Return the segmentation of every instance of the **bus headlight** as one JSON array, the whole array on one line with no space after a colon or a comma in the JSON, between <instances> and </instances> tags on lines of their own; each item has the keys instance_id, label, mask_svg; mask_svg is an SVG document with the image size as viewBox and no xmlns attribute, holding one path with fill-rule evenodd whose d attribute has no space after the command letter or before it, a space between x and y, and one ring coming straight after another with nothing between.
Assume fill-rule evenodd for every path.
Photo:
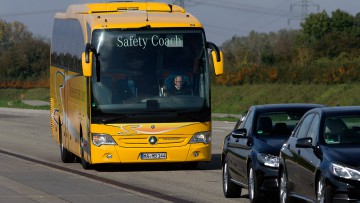
<instances>
[{"instance_id":1,"label":"bus headlight","mask_svg":"<svg viewBox=\"0 0 360 203\"><path fill-rule=\"evenodd\" d=\"M92 134L92 141L95 146L108 145L116 145L116 142L114 140L110 135L106 134L100 134L94 133L96 134Z\"/></svg>"},{"instance_id":2,"label":"bus headlight","mask_svg":"<svg viewBox=\"0 0 360 203\"><path fill-rule=\"evenodd\" d=\"M199 132L194 134L189 143L191 144L196 143L200 143L209 144L211 141L211 132L207 131L205 132Z\"/></svg>"}]
</instances>

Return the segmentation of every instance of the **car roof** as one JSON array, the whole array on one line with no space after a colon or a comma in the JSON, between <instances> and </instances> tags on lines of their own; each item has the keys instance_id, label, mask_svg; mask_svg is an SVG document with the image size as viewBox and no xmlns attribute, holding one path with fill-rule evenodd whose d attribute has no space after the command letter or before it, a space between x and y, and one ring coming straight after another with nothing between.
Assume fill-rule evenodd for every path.
<instances>
[{"instance_id":1,"label":"car roof","mask_svg":"<svg viewBox=\"0 0 360 203\"><path fill-rule=\"evenodd\" d=\"M306 109L321 108L326 106L321 104L305 103L280 103L278 104L270 104L254 105L249 108L254 109L258 111L272 111L288 109Z\"/></svg>"},{"instance_id":2,"label":"car roof","mask_svg":"<svg viewBox=\"0 0 360 203\"><path fill-rule=\"evenodd\" d=\"M321 114L328 115L332 115L349 114L360 114L360 106L336 106L332 107L316 108L311 110L307 113L314 112L318 112Z\"/></svg>"}]
</instances>

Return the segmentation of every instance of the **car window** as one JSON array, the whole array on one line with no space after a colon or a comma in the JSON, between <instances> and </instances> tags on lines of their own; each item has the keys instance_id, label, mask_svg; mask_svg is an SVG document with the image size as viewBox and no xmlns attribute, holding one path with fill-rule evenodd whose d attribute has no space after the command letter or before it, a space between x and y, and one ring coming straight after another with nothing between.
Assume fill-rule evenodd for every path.
<instances>
[{"instance_id":1,"label":"car window","mask_svg":"<svg viewBox=\"0 0 360 203\"><path fill-rule=\"evenodd\" d=\"M297 129L295 133L295 137L299 138L303 138L307 136L307 132L308 132L312 119L313 121L314 114L308 114L301 122L299 127Z\"/></svg>"},{"instance_id":2,"label":"car window","mask_svg":"<svg viewBox=\"0 0 360 203\"><path fill-rule=\"evenodd\" d=\"M236 129L245 128L243 127L246 119L248 115L249 111L247 111L247 113L246 111L237 122L235 125L233 130L238 130Z\"/></svg>"},{"instance_id":3,"label":"car window","mask_svg":"<svg viewBox=\"0 0 360 203\"><path fill-rule=\"evenodd\" d=\"M255 132L256 132L258 136L270 136L285 137L289 137L292 131L301 118L302 116L305 112L304 111L294 110L287 110L285 111L263 112L259 113L257 116L255 123Z\"/></svg>"},{"instance_id":4,"label":"car window","mask_svg":"<svg viewBox=\"0 0 360 203\"><path fill-rule=\"evenodd\" d=\"M320 118L318 114L316 114L314 118L315 119L313 119L308 132L307 137L311 137L313 141L312 142L312 143L315 147L315 143L317 142L317 136L319 132L319 128Z\"/></svg>"},{"instance_id":5,"label":"car window","mask_svg":"<svg viewBox=\"0 0 360 203\"><path fill-rule=\"evenodd\" d=\"M351 116L343 115L345 116L328 117L325 119L323 132L325 143L330 144L347 144L360 143L360 115L349 115Z\"/></svg>"},{"instance_id":6,"label":"car window","mask_svg":"<svg viewBox=\"0 0 360 203\"><path fill-rule=\"evenodd\" d=\"M252 123L252 121L254 116L254 112L253 110L249 110L248 114L247 114L245 119L242 126L241 124L240 127L240 128L244 128L247 129L248 133L249 132L252 126L253 121Z\"/></svg>"}]
</instances>

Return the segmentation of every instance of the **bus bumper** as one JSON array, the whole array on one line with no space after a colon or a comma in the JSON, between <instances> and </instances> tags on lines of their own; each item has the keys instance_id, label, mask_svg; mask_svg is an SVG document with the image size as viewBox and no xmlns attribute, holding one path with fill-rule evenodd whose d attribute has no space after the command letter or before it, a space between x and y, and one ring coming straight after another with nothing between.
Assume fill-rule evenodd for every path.
<instances>
[{"instance_id":1,"label":"bus bumper","mask_svg":"<svg viewBox=\"0 0 360 203\"><path fill-rule=\"evenodd\" d=\"M195 143L197 144L190 144L183 146L179 147L149 148L128 148L110 145L103 145L99 147L95 146L91 146L91 161L88 161L92 164L121 163L155 163L196 162L207 162L211 161L211 144ZM166 153L166 157L160 156L153 158L149 159L145 159L142 155L147 154L160 154Z\"/></svg>"}]
</instances>

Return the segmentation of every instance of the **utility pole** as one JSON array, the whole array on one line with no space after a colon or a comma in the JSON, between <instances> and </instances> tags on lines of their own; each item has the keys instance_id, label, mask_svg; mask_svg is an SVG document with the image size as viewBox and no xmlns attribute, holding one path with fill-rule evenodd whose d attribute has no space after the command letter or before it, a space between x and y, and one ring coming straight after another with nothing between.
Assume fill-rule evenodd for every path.
<instances>
[{"instance_id":1,"label":"utility pole","mask_svg":"<svg viewBox=\"0 0 360 203\"><path fill-rule=\"evenodd\" d=\"M185 0L173 0L173 4L177 5L183 8L185 8Z\"/></svg>"},{"instance_id":2,"label":"utility pole","mask_svg":"<svg viewBox=\"0 0 360 203\"><path fill-rule=\"evenodd\" d=\"M300 2L298 2L290 5L290 11L292 12L294 11L294 7L301 7L301 14L290 18L288 20L288 24L290 24L290 21L293 20L301 20L299 21L303 22L309 14L309 7L315 7L317 8L317 12L319 12L320 6L311 2L308 0L303 0Z\"/></svg>"}]
</instances>

